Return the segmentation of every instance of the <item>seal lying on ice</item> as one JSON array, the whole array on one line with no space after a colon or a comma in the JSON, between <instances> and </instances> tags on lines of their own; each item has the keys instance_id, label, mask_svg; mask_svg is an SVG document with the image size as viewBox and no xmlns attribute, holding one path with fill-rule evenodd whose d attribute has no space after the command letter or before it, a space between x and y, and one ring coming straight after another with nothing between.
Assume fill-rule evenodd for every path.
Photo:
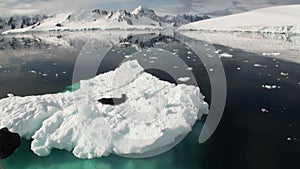
<instances>
[{"instance_id":1,"label":"seal lying on ice","mask_svg":"<svg viewBox=\"0 0 300 169\"><path fill-rule=\"evenodd\" d=\"M97 101L103 104L115 105L119 105L123 103L127 100L127 98L126 94L122 94L121 98L102 98Z\"/></svg>"}]
</instances>

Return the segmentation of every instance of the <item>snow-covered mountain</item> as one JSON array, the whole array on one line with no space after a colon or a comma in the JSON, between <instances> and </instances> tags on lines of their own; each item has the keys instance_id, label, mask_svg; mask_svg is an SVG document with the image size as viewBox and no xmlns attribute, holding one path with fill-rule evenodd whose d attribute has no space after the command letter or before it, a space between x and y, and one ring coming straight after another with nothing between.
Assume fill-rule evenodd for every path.
<instances>
[{"instance_id":1,"label":"snow-covered mountain","mask_svg":"<svg viewBox=\"0 0 300 169\"><path fill-rule=\"evenodd\" d=\"M24 28L30 26L31 26L42 20L47 18L47 16L45 15L35 15L33 16L13 16L6 18L1 18L0 16L0 32L7 30L13 29Z\"/></svg>"},{"instance_id":2,"label":"snow-covered mountain","mask_svg":"<svg viewBox=\"0 0 300 169\"><path fill-rule=\"evenodd\" d=\"M19 19L20 17L12 24L9 22L4 20L0 20L0 30L6 30L3 34L10 33L28 32L37 31L67 31L90 30L97 30L95 29L104 30L133 30L137 29L141 30L156 29L158 30L168 28L177 27L188 23L210 18L208 16L192 15L186 15L188 14L174 16L170 15L162 16L158 16L153 10L140 6L131 12L124 10L113 11L109 11L97 9L90 11L83 10L56 14L52 16L44 16L37 19ZM11 16L12 20L15 19ZM10 30L7 29L10 27ZM23 26L26 25L27 27Z\"/></svg>"},{"instance_id":3,"label":"snow-covered mountain","mask_svg":"<svg viewBox=\"0 0 300 169\"><path fill-rule=\"evenodd\" d=\"M222 17L207 20L199 22L196 22L181 26L178 30L201 30L208 31L243 32L251 32L268 33L291 34L300 34L300 5L290 5L286 6L281 6L265 8L260 9L243 13L230 15Z\"/></svg>"}]
</instances>

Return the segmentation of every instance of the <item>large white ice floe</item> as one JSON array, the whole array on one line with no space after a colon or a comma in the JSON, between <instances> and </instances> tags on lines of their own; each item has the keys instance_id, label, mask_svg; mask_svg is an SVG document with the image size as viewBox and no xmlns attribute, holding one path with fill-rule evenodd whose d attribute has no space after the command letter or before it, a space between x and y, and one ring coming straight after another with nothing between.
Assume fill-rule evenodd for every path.
<instances>
[{"instance_id":1,"label":"large white ice floe","mask_svg":"<svg viewBox=\"0 0 300 169\"><path fill-rule=\"evenodd\" d=\"M92 158L107 155L112 152L120 155L141 154L153 151L168 146L176 141L180 136L183 136L190 131L194 123L204 114L208 113L208 105L205 101L198 87L189 85L181 84L177 85L161 80L154 76L145 72L136 60L124 62L118 69L97 76L91 79L80 81L80 89L73 92L22 97L16 96L12 96L0 100L0 127L6 127L15 132L28 139L33 138L31 148L34 153L40 156L50 155L52 148L63 149L68 151L72 151L75 156L81 158ZM100 98L121 97L122 93L126 95L127 99L125 102L118 105L109 105L98 102Z\"/></svg>"}]
</instances>

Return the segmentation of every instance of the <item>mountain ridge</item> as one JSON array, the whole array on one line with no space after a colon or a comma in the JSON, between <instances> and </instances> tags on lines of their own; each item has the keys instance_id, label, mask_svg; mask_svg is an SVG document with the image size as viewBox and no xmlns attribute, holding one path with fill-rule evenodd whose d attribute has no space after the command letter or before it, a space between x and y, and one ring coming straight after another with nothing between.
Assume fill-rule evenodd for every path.
<instances>
[{"instance_id":1,"label":"mountain ridge","mask_svg":"<svg viewBox=\"0 0 300 169\"><path fill-rule=\"evenodd\" d=\"M208 19L208 16L194 15L190 15L186 14L174 16L170 15L160 16L156 14L154 10L146 8L140 5L134 10L130 12L125 10L108 11L96 8L90 11L83 10L75 11L67 13L60 13L53 15L49 16L45 15L37 15L32 17L24 16L13 16L6 20L0 17L0 32L5 32L2 34L13 33L29 32L40 31L67 31L90 30L100 29L101 30L120 29L124 30L141 29L156 29L175 28L185 24L206 19Z\"/></svg>"}]
</instances>

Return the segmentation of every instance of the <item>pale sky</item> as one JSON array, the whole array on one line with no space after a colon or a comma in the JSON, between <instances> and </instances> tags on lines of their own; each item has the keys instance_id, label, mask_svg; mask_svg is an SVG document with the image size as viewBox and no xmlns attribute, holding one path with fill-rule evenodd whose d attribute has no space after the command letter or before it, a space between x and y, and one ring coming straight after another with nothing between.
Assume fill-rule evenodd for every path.
<instances>
[{"instance_id":1,"label":"pale sky","mask_svg":"<svg viewBox=\"0 0 300 169\"><path fill-rule=\"evenodd\" d=\"M142 5L151 9L153 9L159 13L168 13L172 14L189 13L195 13L215 15L225 15L242 12L254 9L271 6L294 4L300 4L300 0L0 0L0 16L5 16L29 14L52 14L60 12L75 10L80 9L96 9L94 8L110 10L125 9L131 11L137 7L138 5Z\"/></svg>"}]
</instances>

